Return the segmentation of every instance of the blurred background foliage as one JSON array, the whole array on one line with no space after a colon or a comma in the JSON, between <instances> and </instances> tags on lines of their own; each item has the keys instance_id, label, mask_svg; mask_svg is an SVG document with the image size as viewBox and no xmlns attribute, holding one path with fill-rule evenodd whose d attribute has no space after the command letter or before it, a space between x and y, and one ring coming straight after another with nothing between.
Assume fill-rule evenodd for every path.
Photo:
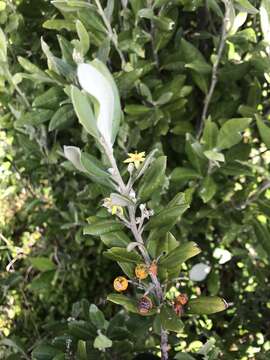
<instances>
[{"instance_id":1,"label":"blurred background foliage","mask_svg":"<svg viewBox=\"0 0 270 360\"><path fill-rule=\"evenodd\" d=\"M255 1L237 0L230 2L230 27L218 72L218 81L209 109L212 121L220 128L229 118L252 118L241 140L234 146L231 133L222 135L233 143L221 150L225 160L218 159L214 143L216 128L204 133L203 139L209 151L206 156L196 136L206 95L210 85L212 68L219 44L224 10L224 2L216 0L162 0L150 1L142 0L102 1L103 14L98 7L99 1L75 0L0 0L0 157L0 224L1 274L0 357L4 359L115 359L133 359L136 353L147 351L157 353L158 338L153 328L149 333L149 321L127 313L106 302L106 296L112 289L112 279L120 273L117 265L102 256L105 246L98 238L82 235L82 226L100 210L101 199L107 194L103 187L77 173L63 156L63 145L77 145L98 157L92 140L79 126L71 104L68 87L76 81L76 57L83 57L87 61L97 57L107 63L118 85L125 114L117 140L116 155L120 163L133 150L150 152L154 147L168 157L167 175L162 188L150 201L151 207L157 208L181 190L189 188L193 197L190 209L185 213L174 234L180 241L193 240L204 250L182 270L184 278L193 264L203 262L211 265L211 272L203 282L181 281L178 286L190 294L220 295L233 304L228 311L211 316L184 316L185 327L182 333L170 336L171 357L179 360L202 359L269 359L270 351L269 329L270 309L269 267L270 241L269 226L270 204L270 130L269 126L270 38L270 0Z\"/></svg>"}]
</instances>

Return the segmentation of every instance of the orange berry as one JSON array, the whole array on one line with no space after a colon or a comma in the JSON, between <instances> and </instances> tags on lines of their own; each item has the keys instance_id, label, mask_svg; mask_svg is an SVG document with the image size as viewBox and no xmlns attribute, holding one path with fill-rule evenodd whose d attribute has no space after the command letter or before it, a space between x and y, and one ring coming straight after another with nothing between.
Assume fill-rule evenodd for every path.
<instances>
[{"instance_id":1,"label":"orange berry","mask_svg":"<svg viewBox=\"0 0 270 360\"><path fill-rule=\"evenodd\" d=\"M144 296L140 298L138 302L138 308L139 312L141 315L145 315L149 313L149 311L153 308L153 304L151 299L149 297L145 296Z\"/></svg>"},{"instance_id":2,"label":"orange berry","mask_svg":"<svg viewBox=\"0 0 270 360\"><path fill-rule=\"evenodd\" d=\"M142 280L146 279L149 273L148 268L146 264L137 264L135 270L135 274L138 279Z\"/></svg>"},{"instance_id":3,"label":"orange berry","mask_svg":"<svg viewBox=\"0 0 270 360\"><path fill-rule=\"evenodd\" d=\"M188 302L188 298L187 294L183 293L184 294L179 294L176 299L176 301L182 305L184 305Z\"/></svg>"},{"instance_id":4,"label":"orange berry","mask_svg":"<svg viewBox=\"0 0 270 360\"><path fill-rule=\"evenodd\" d=\"M151 273L153 275L157 276L158 270L157 264L155 260L154 260L149 267L149 273Z\"/></svg>"},{"instance_id":5,"label":"orange berry","mask_svg":"<svg viewBox=\"0 0 270 360\"><path fill-rule=\"evenodd\" d=\"M121 276L120 276L116 278L115 279L113 285L115 290L118 292L122 292L126 290L128 287L128 281L125 277Z\"/></svg>"}]
</instances>

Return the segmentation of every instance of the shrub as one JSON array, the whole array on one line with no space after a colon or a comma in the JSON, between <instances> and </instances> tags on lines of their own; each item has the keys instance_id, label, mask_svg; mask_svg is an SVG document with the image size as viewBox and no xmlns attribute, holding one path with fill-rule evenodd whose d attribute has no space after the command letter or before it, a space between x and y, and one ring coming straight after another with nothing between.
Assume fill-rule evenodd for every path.
<instances>
[{"instance_id":1,"label":"shrub","mask_svg":"<svg viewBox=\"0 0 270 360\"><path fill-rule=\"evenodd\" d=\"M5 242L1 264L8 270L0 276L3 291L2 308L7 315L1 331L10 337L2 341L2 352L6 358L27 358L31 351L33 359L72 358L132 358L139 352L158 353L160 329L169 330L170 357L178 359L193 358L264 359L268 357L269 342L265 341L267 334L269 311L268 273L269 269L269 131L268 120L269 46L269 1L153 1L135 0L116 2L56 0L51 2L37 1L0 2L1 118L4 139L11 139L1 155L3 184L0 197L18 204L10 207L13 216L4 215L1 233ZM158 279L165 283L169 280L166 267L174 258L173 246L181 252L194 241L203 251L178 269L175 277L181 276L175 287L169 283L166 304L174 303L178 314L165 306L160 309L156 298L151 295L146 280L141 279L140 284L147 293L140 305L145 311L152 306L162 312L152 316L141 316L133 299L144 292L128 285L128 296L112 294L113 280L118 276L125 276L134 281L134 266L146 263L137 253L143 247L134 244L119 220L131 205L130 195L119 189L109 190L121 178L108 175L107 169L115 166L119 166L122 178L127 182L131 171L139 177L142 167L146 172L136 184L136 196L144 206L130 218L153 214L143 228L147 239L146 249L152 260L157 260ZM103 103L94 92L92 97L81 91L77 76L77 66L81 62L94 64L106 72L112 90L104 89L104 103L108 102L108 94L119 92L121 103L114 115L115 129L108 134L111 141L116 137L112 152L104 151L104 143L100 143L100 132L108 141L101 125L93 127ZM187 315L193 301L199 310L198 295L225 298L231 305L227 311L213 316ZM122 162L137 151L148 155L137 170ZM175 300L179 293L186 293L189 300L184 315ZM64 158L65 144L67 157L81 160L76 168ZM112 303L103 304L108 295L109 300L125 306L123 311ZM137 274L148 273L150 263L145 269L137 268ZM208 307L194 313L209 313L211 303ZM103 203L115 215L110 216ZM118 261L120 267L106 258Z\"/></svg>"}]
</instances>

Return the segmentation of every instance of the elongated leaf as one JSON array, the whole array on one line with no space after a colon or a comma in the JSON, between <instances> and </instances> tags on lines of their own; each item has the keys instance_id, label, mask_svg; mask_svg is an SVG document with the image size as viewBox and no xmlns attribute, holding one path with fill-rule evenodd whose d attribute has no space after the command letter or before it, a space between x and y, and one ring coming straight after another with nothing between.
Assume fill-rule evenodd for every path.
<instances>
[{"instance_id":1,"label":"elongated leaf","mask_svg":"<svg viewBox=\"0 0 270 360\"><path fill-rule=\"evenodd\" d=\"M45 21L42 26L46 29L59 30L65 29L71 31L75 31L75 25L73 21L66 20L62 19L51 19Z\"/></svg>"},{"instance_id":2,"label":"elongated leaf","mask_svg":"<svg viewBox=\"0 0 270 360\"><path fill-rule=\"evenodd\" d=\"M46 257L30 257L28 259L34 268L38 269L40 271L47 271L54 270L56 267L52 260Z\"/></svg>"},{"instance_id":3,"label":"elongated leaf","mask_svg":"<svg viewBox=\"0 0 270 360\"><path fill-rule=\"evenodd\" d=\"M259 116L256 116L256 119L257 125L261 138L267 147L268 148L270 149L270 127L267 126Z\"/></svg>"},{"instance_id":4,"label":"elongated leaf","mask_svg":"<svg viewBox=\"0 0 270 360\"><path fill-rule=\"evenodd\" d=\"M60 353L62 352L58 349L50 345L46 345L44 344L45 345L41 345L35 348L32 353L32 357L37 360L50 360Z\"/></svg>"},{"instance_id":5,"label":"elongated leaf","mask_svg":"<svg viewBox=\"0 0 270 360\"><path fill-rule=\"evenodd\" d=\"M94 156L84 152L82 152L81 155L81 163L87 172L91 175L95 177L107 179L109 179L109 175L105 170L105 169L100 161L94 157Z\"/></svg>"},{"instance_id":6,"label":"elongated leaf","mask_svg":"<svg viewBox=\"0 0 270 360\"><path fill-rule=\"evenodd\" d=\"M145 228L147 230L154 229L152 228L158 227L162 227L167 225L171 225L172 226L179 221L180 221L182 214L188 209L190 205L187 203L186 203L174 206L170 206L164 209L157 214L157 215L153 216L147 224Z\"/></svg>"},{"instance_id":7,"label":"elongated leaf","mask_svg":"<svg viewBox=\"0 0 270 360\"><path fill-rule=\"evenodd\" d=\"M192 314L211 314L226 310L228 307L228 305L225 300L219 297L214 296L210 297L212 296L206 297L202 296L200 297L195 299L191 299L188 303L188 312Z\"/></svg>"},{"instance_id":8,"label":"elongated leaf","mask_svg":"<svg viewBox=\"0 0 270 360\"><path fill-rule=\"evenodd\" d=\"M207 176L203 181L200 189L199 194L203 201L205 203L209 202L214 196L217 190L217 186L215 182L211 176Z\"/></svg>"},{"instance_id":9,"label":"elongated leaf","mask_svg":"<svg viewBox=\"0 0 270 360\"><path fill-rule=\"evenodd\" d=\"M200 174L196 171L194 169L181 167L175 167L171 174L171 181L175 182L182 181L186 181L200 178Z\"/></svg>"},{"instance_id":10,"label":"elongated leaf","mask_svg":"<svg viewBox=\"0 0 270 360\"><path fill-rule=\"evenodd\" d=\"M98 329L102 329L106 327L107 323L107 322L102 312L98 308L95 304L91 304L89 311L89 316L92 323Z\"/></svg>"},{"instance_id":11,"label":"elongated leaf","mask_svg":"<svg viewBox=\"0 0 270 360\"><path fill-rule=\"evenodd\" d=\"M249 13L250 14L257 14L258 12L258 10L247 0L236 0L236 3L240 5L241 10L243 10Z\"/></svg>"},{"instance_id":12,"label":"elongated leaf","mask_svg":"<svg viewBox=\"0 0 270 360\"><path fill-rule=\"evenodd\" d=\"M98 236L106 234L112 232L120 230L124 227L123 226L121 223L117 222L114 220L101 220L99 221L94 223L86 226L85 228L84 226L83 233L85 235L93 235Z\"/></svg>"},{"instance_id":13,"label":"elongated leaf","mask_svg":"<svg viewBox=\"0 0 270 360\"><path fill-rule=\"evenodd\" d=\"M163 305L161 309L160 316L161 324L162 328L168 331L179 332L184 328L184 324L176 314L172 307L167 305Z\"/></svg>"},{"instance_id":14,"label":"elongated leaf","mask_svg":"<svg viewBox=\"0 0 270 360\"><path fill-rule=\"evenodd\" d=\"M83 24L80 20L77 20L76 23L76 27L77 33L79 37L80 41L80 49L82 54L84 55L88 52L90 45L90 41L88 33Z\"/></svg>"},{"instance_id":15,"label":"elongated leaf","mask_svg":"<svg viewBox=\"0 0 270 360\"><path fill-rule=\"evenodd\" d=\"M160 188L162 184L164 181L166 166L167 159L165 156L161 156L153 162L145 173L145 174L140 182L138 195L141 200L144 201L150 198L153 193L159 188Z\"/></svg>"},{"instance_id":16,"label":"elongated leaf","mask_svg":"<svg viewBox=\"0 0 270 360\"><path fill-rule=\"evenodd\" d=\"M112 199L112 204L117 205L124 207L129 206L134 206L134 202L128 197L120 194L115 193L111 193L110 195L111 201Z\"/></svg>"},{"instance_id":17,"label":"elongated leaf","mask_svg":"<svg viewBox=\"0 0 270 360\"><path fill-rule=\"evenodd\" d=\"M119 247L112 247L112 248L104 252L103 255L108 258L115 261L124 262L139 263L141 260L141 258L139 254L134 251L130 252L129 253L126 249Z\"/></svg>"},{"instance_id":18,"label":"elongated leaf","mask_svg":"<svg viewBox=\"0 0 270 360\"><path fill-rule=\"evenodd\" d=\"M122 294L116 294L112 293L107 296L107 300L122 306L127 310L134 313L138 313L137 306L137 304L135 300L128 297Z\"/></svg>"},{"instance_id":19,"label":"elongated leaf","mask_svg":"<svg viewBox=\"0 0 270 360\"><path fill-rule=\"evenodd\" d=\"M172 268L177 266L181 264L191 258L195 256L201 252L201 250L196 243L192 242L188 242L179 246L173 250L167 255L166 256L161 258L160 263L162 265L167 268Z\"/></svg>"},{"instance_id":20,"label":"elongated leaf","mask_svg":"<svg viewBox=\"0 0 270 360\"><path fill-rule=\"evenodd\" d=\"M96 58L91 64L80 64L78 67L78 76L80 84L85 91L95 98L99 105L99 109L98 109L96 125L100 133L109 146L113 144L117 135L122 114L119 94L114 80L111 74L105 65Z\"/></svg>"},{"instance_id":21,"label":"elongated leaf","mask_svg":"<svg viewBox=\"0 0 270 360\"><path fill-rule=\"evenodd\" d=\"M86 131L94 137L99 138L98 130L97 129L96 120L89 100L87 96L88 95L83 94L77 87L73 86L71 86L71 96L73 105L77 116L79 121Z\"/></svg>"},{"instance_id":22,"label":"elongated leaf","mask_svg":"<svg viewBox=\"0 0 270 360\"><path fill-rule=\"evenodd\" d=\"M241 134L249 125L252 119L250 118L235 118L227 121L225 123L221 128L218 135L217 147L220 149L226 149L231 147L235 145L240 142L242 138Z\"/></svg>"},{"instance_id":23,"label":"elongated leaf","mask_svg":"<svg viewBox=\"0 0 270 360\"><path fill-rule=\"evenodd\" d=\"M49 131L59 130L64 129L72 124L74 117L74 111L72 106L70 105L65 105L61 107L54 113L54 114L50 121L49 126Z\"/></svg>"},{"instance_id":24,"label":"elongated leaf","mask_svg":"<svg viewBox=\"0 0 270 360\"><path fill-rule=\"evenodd\" d=\"M214 122L213 123L209 117L205 123L202 139L203 144L205 145L207 149L212 149L216 147L218 136L218 127Z\"/></svg>"},{"instance_id":25,"label":"elongated leaf","mask_svg":"<svg viewBox=\"0 0 270 360\"><path fill-rule=\"evenodd\" d=\"M50 89L45 92L41 95L35 98L32 105L35 107L49 109L55 110L55 109L59 104L63 95L63 91L58 87L51 87Z\"/></svg>"},{"instance_id":26,"label":"elongated leaf","mask_svg":"<svg viewBox=\"0 0 270 360\"><path fill-rule=\"evenodd\" d=\"M116 232L104 234L100 237L102 242L108 247L121 247L126 248L130 241L129 237L123 232L121 231L114 231Z\"/></svg>"},{"instance_id":27,"label":"elongated leaf","mask_svg":"<svg viewBox=\"0 0 270 360\"><path fill-rule=\"evenodd\" d=\"M81 320L73 320L68 323L69 332L78 339L84 340L88 340L92 338L96 335L96 329L93 325L88 322Z\"/></svg>"}]
</instances>

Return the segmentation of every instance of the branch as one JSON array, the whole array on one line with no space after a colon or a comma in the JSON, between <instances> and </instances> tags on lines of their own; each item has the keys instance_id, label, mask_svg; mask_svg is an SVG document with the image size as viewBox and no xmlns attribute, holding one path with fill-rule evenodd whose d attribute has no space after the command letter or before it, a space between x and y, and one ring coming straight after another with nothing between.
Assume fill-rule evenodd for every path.
<instances>
[{"instance_id":1,"label":"branch","mask_svg":"<svg viewBox=\"0 0 270 360\"><path fill-rule=\"evenodd\" d=\"M225 12L222 25L220 42L216 58L212 68L211 84L204 100L204 105L199 125L197 136L198 140L201 137L204 127L205 122L207 117L209 106L211 102L212 98L217 82L218 78L217 74L219 66L225 45L228 31L227 30L227 25L229 21L229 1L231 0L223 0L223 1L225 5Z\"/></svg>"},{"instance_id":2,"label":"branch","mask_svg":"<svg viewBox=\"0 0 270 360\"><path fill-rule=\"evenodd\" d=\"M119 49L117 35L115 31L116 30L113 30L109 21L103 9L99 0L95 0L96 5L98 9L98 11L107 29L109 36L113 43L117 52L118 52L120 58L122 63L122 68L126 65L126 61L123 52Z\"/></svg>"},{"instance_id":3,"label":"branch","mask_svg":"<svg viewBox=\"0 0 270 360\"><path fill-rule=\"evenodd\" d=\"M101 143L107 156L113 170L113 176L119 187L119 192L124 195L129 196L129 192L131 189L124 182L121 175L114 157L112 148L108 146L106 142L102 138ZM142 237L141 232L136 222L136 205L128 205L129 221L129 227L136 241L137 242L144 245L144 241ZM155 274L151 273L150 274L151 279L159 305L164 302L164 294L160 283L158 278ZM161 346L162 360L168 360L168 336L167 331L161 328ZM139 250L144 260L146 265L150 266L152 262L150 256L146 250L145 246L138 246L138 250Z\"/></svg>"}]
</instances>

